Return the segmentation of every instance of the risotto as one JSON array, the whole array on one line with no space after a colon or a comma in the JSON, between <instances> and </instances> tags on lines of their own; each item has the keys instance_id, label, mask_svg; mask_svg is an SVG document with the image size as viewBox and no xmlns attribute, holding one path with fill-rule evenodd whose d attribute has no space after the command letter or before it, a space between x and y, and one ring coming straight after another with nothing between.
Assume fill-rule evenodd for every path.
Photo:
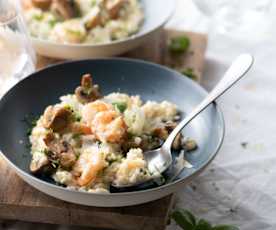
<instances>
[{"instance_id":1,"label":"risotto","mask_svg":"<svg viewBox=\"0 0 276 230\"><path fill-rule=\"evenodd\" d=\"M59 184L69 188L91 192L109 192L111 184L120 185L134 184L160 175L149 173L143 152L159 147L176 125L180 117L176 105L167 101L159 103L154 101L146 101L144 104L138 95L132 96L121 93L112 93L105 96L100 95L99 85L93 84L90 73L82 77L80 86L76 88L74 94L69 94L61 97L59 103L47 107L36 123L31 133L30 137L32 159L30 165L31 172L35 174L41 174L50 176ZM183 146L181 134L174 141L173 148L180 150Z\"/></svg>"},{"instance_id":2,"label":"risotto","mask_svg":"<svg viewBox=\"0 0 276 230\"><path fill-rule=\"evenodd\" d=\"M84 43L92 44L105 43L126 38L138 32L144 18L142 8L138 0L22 0L25 2L24 13L30 33L34 37L65 44L71 43L75 44Z\"/></svg>"}]
</instances>

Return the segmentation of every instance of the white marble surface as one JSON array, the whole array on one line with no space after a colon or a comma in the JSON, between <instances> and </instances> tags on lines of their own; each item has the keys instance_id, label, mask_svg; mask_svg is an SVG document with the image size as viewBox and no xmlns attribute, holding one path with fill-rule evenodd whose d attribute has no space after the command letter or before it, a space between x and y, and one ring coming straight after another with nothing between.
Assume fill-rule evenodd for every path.
<instances>
[{"instance_id":1,"label":"white marble surface","mask_svg":"<svg viewBox=\"0 0 276 230\"><path fill-rule=\"evenodd\" d=\"M219 78L235 56L243 52L251 52L255 57L255 65L246 78L222 98L218 101L225 115L226 129L226 135L224 143L217 157L208 169L189 186L179 192L177 206L187 208L199 216L207 219L214 223L229 223L236 224L242 230L276 230L276 183L274 182L276 175L275 165L276 161L276 124L274 120L276 116L276 80L275 71L276 49L274 19L275 11L275 2L268 8L269 12L264 18L257 20L259 24L255 27L250 24L244 26L247 30L243 34L228 33L223 35L218 33L215 28L208 28L208 23L212 26L220 22L209 22L187 1L181 1L183 18L180 20L174 19L171 25L181 28L193 29L197 31L208 31L210 40L207 55L203 86L209 90ZM246 148L242 147L241 142L248 143ZM174 224L168 229L175 229ZM196 16L192 17L194 11ZM188 4L186 8L184 2Z\"/></svg>"},{"instance_id":2,"label":"white marble surface","mask_svg":"<svg viewBox=\"0 0 276 230\"><path fill-rule=\"evenodd\" d=\"M276 185L275 181L276 175L276 124L274 120L276 116L276 76L275 72L276 62L276 30L273 26L276 13L276 4L270 5L266 20L257 25L255 20L248 27L246 32L221 34L216 31L217 22L212 21L201 15L190 0L178 0L177 11L168 26L176 28L188 29L196 31L209 33L209 42L203 86L209 90L215 84L235 56L246 51L254 54L256 60L254 67L245 79L230 92L218 101L225 115L226 129L226 135L224 143L217 157L208 169L188 186L179 192L177 206L188 209L200 217L208 219L213 223L227 223L236 224L242 230L276 230ZM9 223L4 229L30 229L30 224L15 224ZM50 227L44 224L40 228L36 224L34 229L46 229ZM173 222L167 230L177 229ZM241 142L247 142L246 148L242 147ZM65 229L63 226L58 229Z\"/></svg>"}]
</instances>

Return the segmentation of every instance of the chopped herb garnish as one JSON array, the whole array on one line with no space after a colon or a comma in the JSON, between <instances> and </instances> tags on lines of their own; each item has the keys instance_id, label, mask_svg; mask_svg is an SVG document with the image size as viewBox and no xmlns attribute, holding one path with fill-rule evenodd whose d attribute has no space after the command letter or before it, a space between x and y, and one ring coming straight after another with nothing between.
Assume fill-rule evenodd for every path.
<instances>
[{"instance_id":1,"label":"chopped herb garnish","mask_svg":"<svg viewBox=\"0 0 276 230\"><path fill-rule=\"evenodd\" d=\"M116 111L117 110L121 113L123 113L127 108L127 104L124 102L115 102L111 104L115 107Z\"/></svg>"},{"instance_id":2,"label":"chopped herb garnish","mask_svg":"<svg viewBox=\"0 0 276 230\"><path fill-rule=\"evenodd\" d=\"M92 7L96 6L97 2L97 0L91 0L90 4L91 2L91 7Z\"/></svg>"},{"instance_id":3,"label":"chopped herb garnish","mask_svg":"<svg viewBox=\"0 0 276 230\"><path fill-rule=\"evenodd\" d=\"M26 115L22 121L26 123L27 127L28 127L26 131L27 136L30 136L34 127L35 127L39 118L39 117L36 116Z\"/></svg>"},{"instance_id":4,"label":"chopped herb garnish","mask_svg":"<svg viewBox=\"0 0 276 230\"><path fill-rule=\"evenodd\" d=\"M33 14L33 19L39 21L43 20L43 14L35 14L34 16Z\"/></svg>"},{"instance_id":5,"label":"chopped herb garnish","mask_svg":"<svg viewBox=\"0 0 276 230\"><path fill-rule=\"evenodd\" d=\"M25 143L25 148L29 150L31 149L32 145L31 143L27 143L26 145Z\"/></svg>"},{"instance_id":6,"label":"chopped herb garnish","mask_svg":"<svg viewBox=\"0 0 276 230\"><path fill-rule=\"evenodd\" d=\"M74 111L73 116L74 121L80 122L81 120L81 116L75 112Z\"/></svg>"},{"instance_id":7,"label":"chopped herb garnish","mask_svg":"<svg viewBox=\"0 0 276 230\"><path fill-rule=\"evenodd\" d=\"M73 121L77 121L77 122L81 121L81 115L77 113L71 105L65 105L64 108L68 110L72 113L72 119Z\"/></svg>"},{"instance_id":8,"label":"chopped herb garnish","mask_svg":"<svg viewBox=\"0 0 276 230\"><path fill-rule=\"evenodd\" d=\"M79 140L81 135L82 134L76 133L75 132L72 136L73 139Z\"/></svg>"},{"instance_id":9,"label":"chopped herb garnish","mask_svg":"<svg viewBox=\"0 0 276 230\"><path fill-rule=\"evenodd\" d=\"M181 54L187 51L190 45L190 41L188 37L184 36L179 36L181 37L176 37L171 39L169 43L169 48L170 52L177 54Z\"/></svg>"},{"instance_id":10,"label":"chopped herb garnish","mask_svg":"<svg viewBox=\"0 0 276 230\"><path fill-rule=\"evenodd\" d=\"M80 156L80 152L76 152L75 154L76 156L76 160L78 160Z\"/></svg>"},{"instance_id":11,"label":"chopped herb garnish","mask_svg":"<svg viewBox=\"0 0 276 230\"><path fill-rule=\"evenodd\" d=\"M198 78L199 77L195 74L193 69L192 68L188 68L186 69L181 71L182 74L193 80L197 80Z\"/></svg>"},{"instance_id":12,"label":"chopped herb garnish","mask_svg":"<svg viewBox=\"0 0 276 230\"><path fill-rule=\"evenodd\" d=\"M32 129L34 128L28 128L27 131L27 136L30 136L32 132Z\"/></svg>"},{"instance_id":13,"label":"chopped herb garnish","mask_svg":"<svg viewBox=\"0 0 276 230\"><path fill-rule=\"evenodd\" d=\"M56 25L57 21L56 19L52 19L48 21L48 24L51 26L49 27L54 27Z\"/></svg>"}]
</instances>

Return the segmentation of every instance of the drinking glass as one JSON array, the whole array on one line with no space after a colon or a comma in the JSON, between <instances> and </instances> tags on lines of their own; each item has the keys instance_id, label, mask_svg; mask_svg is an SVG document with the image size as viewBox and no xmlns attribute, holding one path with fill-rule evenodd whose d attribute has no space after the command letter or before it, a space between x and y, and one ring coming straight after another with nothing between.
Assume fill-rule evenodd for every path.
<instances>
[{"instance_id":1,"label":"drinking glass","mask_svg":"<svg viewBox=\"0 0 276 230\"><path fill-rule=\"evenodd\" d=\"M271 0L231 0L192 0L195 4L202 13L209 18L211 22L210 27L211 32L216 33L229 35L247 40L264 39L263 37L267 35L271 28L271 19L270 15L275 14L275 10L273 13L272 7L275 1Z\"/></svg>"},{"instance_id":2,"label":"drinking glass","mask_svg":"<svg viewBox=\"0 0 276 230\"><path fill-rule=\"evenodd\" d=\"M36 62L35 53L31 45L23 18L21 14L20 2L13 0L0 0L0 96L1 96L16 83L34 71Z\"/></svg>"}]
</instances>

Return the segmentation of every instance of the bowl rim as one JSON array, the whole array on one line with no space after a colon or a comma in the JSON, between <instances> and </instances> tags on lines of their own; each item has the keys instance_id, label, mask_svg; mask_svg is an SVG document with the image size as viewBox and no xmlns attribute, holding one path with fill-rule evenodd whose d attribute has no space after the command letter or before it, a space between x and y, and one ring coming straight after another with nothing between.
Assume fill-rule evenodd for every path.
<instances>
[{"instance_id":1,"label":"bowl rim","mask_svg":"<svg viewBox=\"0 0 276 230\"><path fill-rule=\"evenodd\" d=\"M72 193L88 195L101 196L105 197L108 196L113 196L117 197L124 196L129 196L148 193L149 192L154 192L179 184L185 180L189 180L207 167L217 155L223 143L225 136L225 122L224 118L223 113L216 101L211 104L215 107L221 127L221 134L219 138L218 144L216 145L214 153L195 171L183 178L180 178L170 183L148 189L136 191L127 192L109 193L90 193L86 191L73 190L57 185L50 183L39 178L27 172L20 168L7 157L2 151L0 146L0 153L3 158L18 172L31 180L35 180L37 183L41 183L45 186L49 186L53 189L57 189L63 191L67 193ZM90 61L94 62L111 61L120 61L132 63L137 63L154 67L154 68L158 68L179 76L179 78L181 74L176 71L165 66L159 64L138 59L127 58L123 57L114 57L110 58L109 57L105 58L93 59L71 60L60 63L54 64L47 67L39 70L31 74L27 77L18 82L18 83L5 93L1 99L0 102L7 97L8 93L13 90L13 88L32 77L48 69L70 64ZM189 84L196 88L203 93L207 95L207 91L204 88L187 77L186 79Z\"/></svg>"},{"instance_id":2,"label":"bowl rim","mask_svg":"<svg viewBox=\"0 0 276 230\"><path fill-rule=\"evenodd\" d=\"M119 45L124 43L133 41L137 39L140 39L145 36L152 33L160 28L161 28L170 20L174 13L176 8L176 0L170 0L171 7L170 11L166 17L156 26L146 31L142 31L140 34L138 30L138 32L126 38L112 41L110 42L95 44L84 43L76 44L70 43L66 44L48 40L46 39L42 39L34 37L30 35L30 37L33 42L38 44L38 43L46 45L57 46L63 47L63 48L67 47L74 48L88 48L86 47L92 48L96 48L107 47L115 45ZM145 20L146 19L144 19L143 24Z\"/></svg>"}]
</instances>

